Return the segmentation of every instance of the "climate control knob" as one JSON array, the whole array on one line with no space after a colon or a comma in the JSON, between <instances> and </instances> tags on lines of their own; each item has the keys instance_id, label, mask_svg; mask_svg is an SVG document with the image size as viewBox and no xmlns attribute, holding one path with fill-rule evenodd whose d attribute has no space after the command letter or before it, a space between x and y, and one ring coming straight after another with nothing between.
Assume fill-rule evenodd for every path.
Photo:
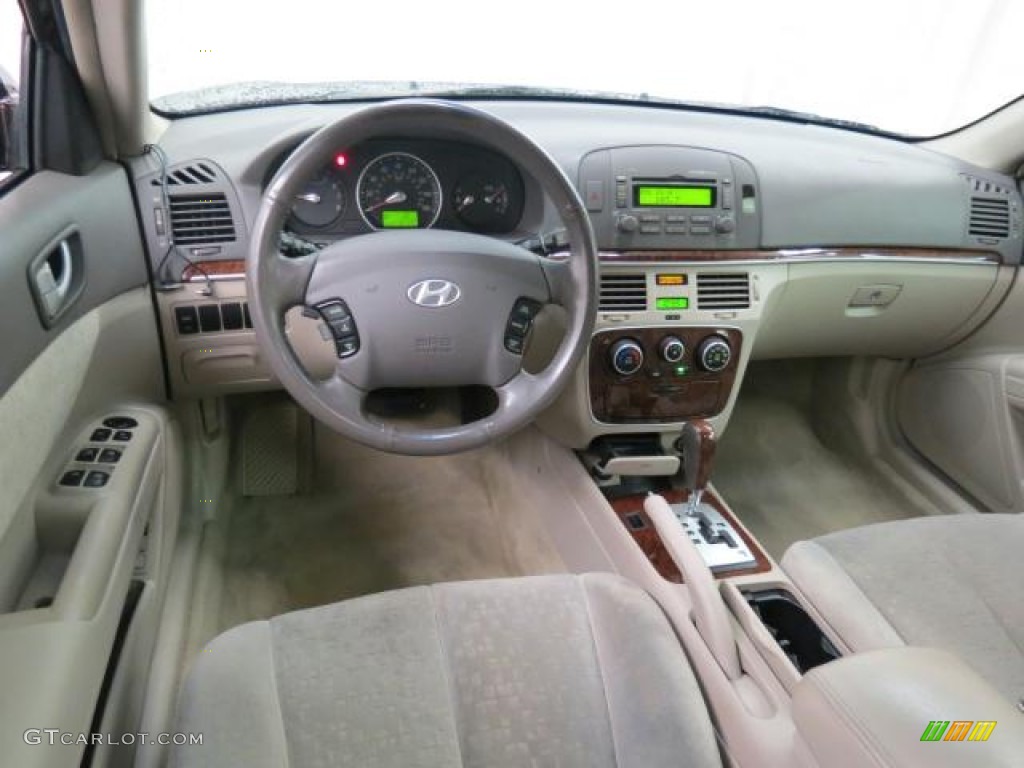
<instances>
[{"instance_id":1,"label":"climate control knob","mask_svg":"<svg viewBox=\"0 0 1024 768\"><path fill-rule=\"evenodd\" d=\"M684 358L686 351L685 345L682 340L675 336L665 336L659 344L659 352L662 359L667 362L673 364L680 362Z\"/></svg>"},{"instance_id":2,"label":"climate control knob","mask_svg":"<svg viewBox=\"0 0 1024 768\"><path fill-rule=\"evenodd\" d=\"M732 358L732 348L727 339L718 335L713 335L706 338L700 343L697 356L700 365L704 370L714 373L720 372L728 366Z\"/></svg>"},{"instance_id":3,"label":"climate control knob","mask_svg":"<svg viewBox=\"0 0 1024 768\"><path fill-rule=\"evenodd\" d=\"M618 230L624 233L632 233L636 232L639 226L639 221L636 216L629 214L623 214L618 217L616 223Z\"/></svg>"},{"instance_id":4,"label":"climate control knob","mask_svg":"<svg viewBox=\"0 0 1024 768\"><path fill-rule=\"evenodd\" d=\"M612 367L619 375L628 376L635 374L642 368L644 361L643 349L636 340L629 338L623 338L614 343L611 349L610 358Z\"/></svg>"}]
</instances>

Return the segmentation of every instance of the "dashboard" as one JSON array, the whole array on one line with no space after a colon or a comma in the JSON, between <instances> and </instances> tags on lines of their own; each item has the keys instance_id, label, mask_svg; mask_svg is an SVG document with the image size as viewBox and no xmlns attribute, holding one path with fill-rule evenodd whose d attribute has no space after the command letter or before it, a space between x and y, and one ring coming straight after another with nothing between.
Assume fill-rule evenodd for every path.
<instances>
[{"instance_id":1,"label":"dashboard","mask_svg":"<svg viewBox=\"0 0 1024 768\"><path fill-rule=\"evenodd\" d=\"M750 360L774 358L849 355L922 358L947 349L980 327L1008 293L1021 258L1023 202L1012 179L907 142L835 128L754 117L631 105L516 101L476 103L514 125L544 148L574 181L587 209L600 251L600 296L594 338L574 382L540 424L565 444L583 448L598 436L644 432L676 435L682 421L699 416L724 429ZM275 107L174 120L160 143L171 162L165 170L148 154L131 163L155 279L167 289L157 292L173 394L189 397L276 387L261 359L246 311L244 260L266 185L302 139L358 106L342 104ZM533 178L486 142L456 142L425 127L418 135L392 136L338 149L296 198L286 230L310 249L380 230L434 227L487 235L550 253L558 250L561 220ZM319 335L295 320L293 344L317 346ZM538 322L528 350L547 348L545 323Z\"/></svg>"},{"instance_id":2,"label":"dashboard","mask_svg":"<svg viewBox=\"0 0 1024 768\"><path fill-rule=\"evenodd\" d=\"M481 147L439 140L394 139L370 141L352 148L340 148L297 197L287 227L294 233L317 243L385 229L436 228L503 236L515 231L524 214L524 181L519 171L506 157ZM288 156L284 153L271 165L266 183Z\"/></svg>"}]
</instances>

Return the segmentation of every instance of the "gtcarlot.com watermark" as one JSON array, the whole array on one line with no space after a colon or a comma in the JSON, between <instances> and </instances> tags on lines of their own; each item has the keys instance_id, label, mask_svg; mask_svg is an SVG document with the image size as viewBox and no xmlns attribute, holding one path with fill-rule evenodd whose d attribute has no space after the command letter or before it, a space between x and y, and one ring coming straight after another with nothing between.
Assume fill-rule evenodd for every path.
<instances>
[{"instance_id":1,"label":"gtcarlot.com watermark","mask_svg":"<svg viewBox=\"0 0 1024 768\"><path fill-rule=\"evenodd\" d=\"M97 733L77 733L65 732L58 729L27 729L23 735L24 742L29 745L56 745L73 746L82 745L105 746L136 745L153 745L168 746L203 745L203 734L183 733L150 733L146 732L117 734Z\"/></svg>"}]
</instances>

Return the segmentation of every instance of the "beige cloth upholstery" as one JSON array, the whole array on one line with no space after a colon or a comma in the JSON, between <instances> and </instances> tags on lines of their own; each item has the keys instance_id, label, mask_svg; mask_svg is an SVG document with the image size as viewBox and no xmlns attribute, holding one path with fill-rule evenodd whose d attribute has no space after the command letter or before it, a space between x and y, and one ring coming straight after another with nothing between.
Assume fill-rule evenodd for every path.
<instances>
[{"instance_id":1,"label":"beige cloth upholstery","mask_svg":"<svg viewBox=\"0 0 1024 768\"><path fill-rule=\"evenodd\" d=\"M1015 703L1024 697L1024 516L1008 514L967 514L904 520L851 529L793 545L782 558L782 566L803 593L854 652L904 645L933 646L955 654Z\"/></svg>"},{"instance_id":2,"label":"beige cloth upholstery","mask_svg":"<svg viewBox=\"0 0 1024 768\"><path fill-rule=\"evenodd\" d=\"M619 577L603 573L455 583L393 591L243 625L218 636L198 657L183 689L176 731L204 733L203 745L176 748L170 762L176 768L379 766L484 766L639 767L720 765L712 728L693 673L667 620L649 595Z\"/></svg>"}]
</instances>

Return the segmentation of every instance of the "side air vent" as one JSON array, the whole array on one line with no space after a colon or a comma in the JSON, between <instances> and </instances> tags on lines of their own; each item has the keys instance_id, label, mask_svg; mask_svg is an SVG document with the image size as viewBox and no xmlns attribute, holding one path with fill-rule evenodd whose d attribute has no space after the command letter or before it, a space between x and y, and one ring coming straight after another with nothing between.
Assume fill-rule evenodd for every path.
<instances>
[{"instance_id":1,"label":"side air vent","mask_svg":"<svg viewBox=\"0 0 1024 768\"><path fill-rule=\"evenodd\" d=\"M647 299L646 278L644 273L632 273L628 274L615 273L601 275L600 288L599 311L611 312L622 311L645 311L647 307Z\"/></svg>"},{"instance_id":2,"label":"side air vent","mask_svg":"<svg viewBox=\"0 0 1024 768\"><path fill-rule=\"evenodd\" d=\"M1002 239L1009 236L1010 224L1009 199L978 197L972 197L968 231L971 236Z\"/></svg>"},{"instance_id":3,"label":"side air vent","mask_svg":"<svg viewBox=\"0 0 1024 768\"><path fill-rule=\"evenodd\" d=\"M749 273L698 273L697 278L697 309L702 310L733 310L750 308L750 294Z\"/></svg>"},{"instance_id":4,"label":"side air vent","mask_svg":"<svg viewBox=\"0 0 1024 768\"><path fill-rule=\"evenodd\" d=\"M180 245L222 243L231 242L236 239L235 229L229 205L223 193L214 193L206 195L170 195L171 226L175 242Z\"/></svg>"},{"instance_id":5,"label":"side air vent","mask_svg":"<svg viewBox=\"0 0 1024 768\"><path fill-rule=\"evenodd\" d=\"M209 184L217 181L217 173L213 166L200 162L184 166L168 172L167 179L168 186L204 184ZM162 178L159 174L150 182L152 186L161 186Z\"/></svg>"}]
</instances>

